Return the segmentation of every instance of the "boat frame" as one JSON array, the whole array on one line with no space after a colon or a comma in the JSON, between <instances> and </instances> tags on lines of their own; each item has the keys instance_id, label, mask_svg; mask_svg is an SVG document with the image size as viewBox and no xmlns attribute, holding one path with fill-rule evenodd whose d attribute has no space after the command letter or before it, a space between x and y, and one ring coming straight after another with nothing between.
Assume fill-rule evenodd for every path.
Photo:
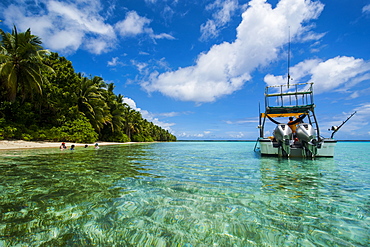
<instances>
[{"instance_id":1,"label":"boat frame","mask_svg":"<svg viewBox=\"0 0 370 247\"><path fill-rule=\"evenodd\" d=\"M258 128L260 133L255 146L255 151L259 151L261 155L295 157L334 157L334 151L337 141L332 138L324 138L320 135L320 131L315 112L315 107L313 95L313 83L299 83L297 84L288 84L273 86L267 86L264 93L265 99L265 113L259 113L259 124ZM305 116L305 122L308 118L308 122L314 130L316 139L312 142L306 142L291 138L290 140L278 141L273 136L265 137L265 126L267 118L276 123L272 118L283 117L294 117Z\"/></svg>"}]
</instances>

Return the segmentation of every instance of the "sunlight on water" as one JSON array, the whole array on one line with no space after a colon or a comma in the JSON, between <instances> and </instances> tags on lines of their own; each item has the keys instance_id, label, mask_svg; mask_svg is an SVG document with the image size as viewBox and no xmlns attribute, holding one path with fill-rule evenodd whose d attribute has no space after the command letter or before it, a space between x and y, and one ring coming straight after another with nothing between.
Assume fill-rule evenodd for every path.
<instances>
[{"instance_id":1,"label":"sunlight on water","mask_svg":"<svg viewBox=\"0 0 370 247\"><path fill-rule=\"evenodd\" d=\"M252 151L255 143L241 142L178 142L174 143L159 143L102 147L98 150L78 149L74 151L62 152L52 149L41 149L0 152L0 211L0 246L202 246L369 246L370 218L370 162L369 143L338 143L335 158L311 160L293 159L261 158Z\"/></svg>"}]
</instances>

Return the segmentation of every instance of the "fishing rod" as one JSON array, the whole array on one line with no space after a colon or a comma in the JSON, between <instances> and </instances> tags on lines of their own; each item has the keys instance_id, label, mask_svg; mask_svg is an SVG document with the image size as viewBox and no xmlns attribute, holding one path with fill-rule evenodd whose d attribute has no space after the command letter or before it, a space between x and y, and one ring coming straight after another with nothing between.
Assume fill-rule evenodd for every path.
<instances>
[{"instance_id":1,"label":"fishing rod","mask_svg":"<svg viewBox=\"0 0 370 247\"><path fill-rule=\"evenodd\" d=\"M330 131L330 130L333 131L332 136L331 134L331 138L333 138L334 134L353 116L358 112L356 111L350 115L345 121L343 121L341 125L337 126L332 126L331 129L327 129Z\"/></svg>"},{"instance_id":2,"label":"fishing rod","mask_svg":"<svg viewBox=\"0 0 370 247\"><path fill-rule=\"evenodd\" d=\"M290 35L290 27L289 25L288 34L288 40L289 38L288 43L288 66L287 70L288 68L288 72L287 79L288 77L287 84L289 90L290 76L290 44L291 46L290 42L291 44Z\"/></svg>"}]
</instances>

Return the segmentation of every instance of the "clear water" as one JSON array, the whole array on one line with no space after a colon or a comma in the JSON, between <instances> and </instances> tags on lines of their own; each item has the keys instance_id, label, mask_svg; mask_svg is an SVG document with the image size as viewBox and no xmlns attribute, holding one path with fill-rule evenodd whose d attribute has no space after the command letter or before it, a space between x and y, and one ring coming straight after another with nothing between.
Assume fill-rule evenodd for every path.
<instances>
[{"instance_id":1,"label":"clear water","mask_svg":"<svg viewBox=\"0 0 370 247\"><path fill-rule=\"evenodd\" d=\"M208 246L370 246L370 143L338 143L335 158L321 158L317 160L262 158L253 152L254 143L242 142L178 142L109 146L102 146L99 150L87 149L60 152L54 149L44 149L9 151L0 151L0 246Z\"/></svg>"}]
</instances>

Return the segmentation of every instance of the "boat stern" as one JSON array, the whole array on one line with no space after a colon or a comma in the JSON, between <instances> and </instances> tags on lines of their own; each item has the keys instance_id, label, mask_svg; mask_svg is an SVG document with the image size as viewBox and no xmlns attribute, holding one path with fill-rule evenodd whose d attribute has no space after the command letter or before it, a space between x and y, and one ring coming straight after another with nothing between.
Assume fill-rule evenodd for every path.
<instances>
[{"instance_id":1,"label":"boat stern","mask_svg":"<svg viewBox=\"0 0 370 247\"><path fill-rule=\"evenodd\" d=\"M337 141L333 139L329 138L325 138L316 143L315 149L316 154L309 154L307 149L299 142L290 141L290 150L289 157L334 157L334 152ZM281 143L273 139L267 138L259 138L258 141L259 147L259 151L262 156L286 156L286 153L283 152L284 148L282 147Z\"/></svg>"}]
</instances>

